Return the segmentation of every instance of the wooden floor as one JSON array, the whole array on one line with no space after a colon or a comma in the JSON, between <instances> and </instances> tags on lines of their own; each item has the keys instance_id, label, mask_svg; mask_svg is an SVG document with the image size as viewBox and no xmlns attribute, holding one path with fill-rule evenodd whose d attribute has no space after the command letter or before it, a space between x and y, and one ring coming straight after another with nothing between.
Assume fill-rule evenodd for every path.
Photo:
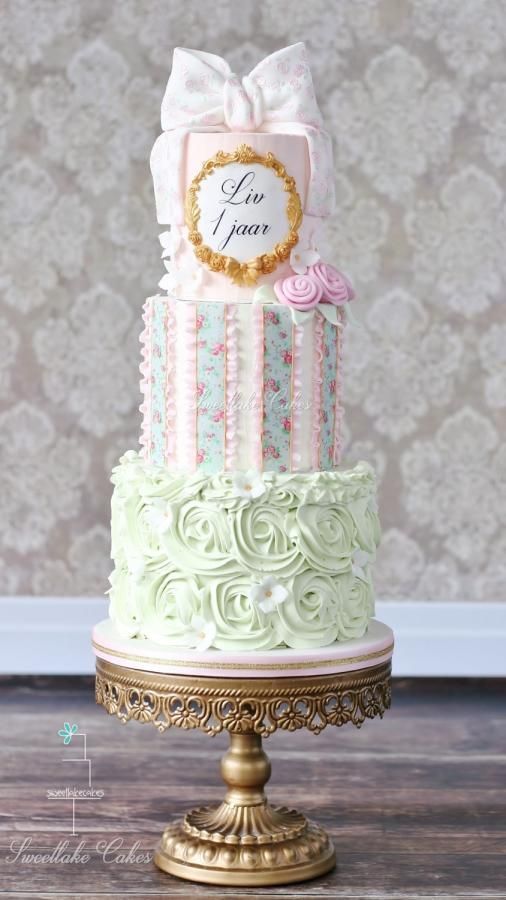
<instances>
[{"instance_id":1,"label":"wooden floor","mask_svg":"<svg viewBox=\"0 0 506 900\"><path fill-rule=\"evenodd\" d=\"M274 768L268 792L272 802L297 806L329 829L338 851L338 869L328 876L305 884L259 891L198 886L163 875L149 859L163 826L189 807L219 799L222 791L217 762L227 743L225 735L215 738L176 730L160 735L151 725L121 724L95 705L91 679L68 679L0 680L0 897L22 898L139 897L265 897L268 893L285 898L326 897L370 900L424 898L506 898L506 691L504 682L395 682L393 707L384 720L368 722L361 728L328 729L320 735L277 733L265 742ZM88 785L88 764L67 759L83 755L84 738L76 736L67 749L57 734L65 721L76 724L86 736L93 788L104 791L104 798L76 801L76 836L72 836L72 802L47 798L47 791L69 784ZM83 861L62 862L65 843L69 854L79 847ZM114 861L114 852L129 853L142 856L134 861ZM37 853L53 854L53 861L33 861ZM23 843L28 859L15 858Z\"/></svg>"}]
</instances>

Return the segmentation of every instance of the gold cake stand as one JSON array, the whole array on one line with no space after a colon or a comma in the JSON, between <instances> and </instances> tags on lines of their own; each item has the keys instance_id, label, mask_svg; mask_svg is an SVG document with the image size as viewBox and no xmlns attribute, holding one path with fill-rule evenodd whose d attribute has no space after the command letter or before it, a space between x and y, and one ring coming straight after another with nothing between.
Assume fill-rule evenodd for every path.
<instances>
[{"instance_id":1,"label":"gold cake stand","mask_svg":"<svg viewBox=\"0 0 506 900\"><path fill-rule=\"evenodd\" d=\"M227 791L221 804L193 809L180 821L167 827L155 851L154 861L159 868L180 878L219 885L262 886L302 881L324 874L333 868L336 861L334 848L325 830L294 809L270 806L263 789L271 774L270 762L262 746L262 739L278 729L293 731L306 728L318 735L327 725L342 726L348 723L360 727L366 719L381 716L390 705L391 648L379 665L371 665L371 658L361 667L335 673L268 678L256 677L215 677L160 673L100 658L97 644L96 702L124 723L132 719L143 723L152 722L161 733L173 726L185 729L200 729L210 736L225 730L230 734L230 747L221 761L221 772Z\"/></svg>"}]
</instances>

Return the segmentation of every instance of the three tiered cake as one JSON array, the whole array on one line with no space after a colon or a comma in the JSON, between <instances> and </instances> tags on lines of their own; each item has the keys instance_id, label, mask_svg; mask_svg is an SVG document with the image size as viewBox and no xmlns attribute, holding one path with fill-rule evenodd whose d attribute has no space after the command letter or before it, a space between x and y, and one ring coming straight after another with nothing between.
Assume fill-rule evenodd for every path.
<instances>
[{"instance_id":1,"label":"three tiered cake","mask_svg":"<svg viewBox=\"0 0 506 900\"><path fill-rule=\"evenodd\" d=\"M333 210L331 145L321 122L303 44L296 44L268 57L241 81L218 56L177 48L162 108L162 134L155 143L151 159L159 223L169 227L160 236L167 272L160 284L164 292L146 300L142 341L142 450L126 452L113 472L112 526L111 627L120 639L200 653L253 651L310 650L363 637L374 611L371 569L379 539L374 472L367 463L340 469L342 350L348 304L354 299L349 279L318 256L318 226Z\"/></svg>"}]
</instances>

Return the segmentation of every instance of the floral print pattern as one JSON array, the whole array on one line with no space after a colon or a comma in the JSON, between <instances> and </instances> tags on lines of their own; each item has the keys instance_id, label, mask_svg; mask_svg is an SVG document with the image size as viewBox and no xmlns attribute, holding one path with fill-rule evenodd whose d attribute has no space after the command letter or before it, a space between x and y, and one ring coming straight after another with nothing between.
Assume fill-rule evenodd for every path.
<instances>
[{"instance_id":1,"label":"floral print pattern","mask_svg":"<svg viewBox=\"0 0 506 900\"><path fill-rule=\"evenodd\" d=\"M165 396L166 392L167 356L167 334L166 330L167 318L167 304L156 298L151 301L152 317L152 343L150 396L151 402L150 418L151 424L151 436L150 459L157 464L163 464L165 457L166 433L166 403Z\"/></svg>"},{"instance_id":2,"label":"floral print pattern","mask_svg":"<svg viewBox=\"0 0 506 900\"><path fill-rule=\"evenodd\" d=\"M325 319L323 334L322 385L322 398L320 440L320 468L325 471L334 467L336 412L338 376L338 335L339 329Z\"/></svg>"},{"instance_id":3,"label":"floral print pattern","mask_svg":"<svg viewBox=\"0 0 506 900\"><path fill-rule=\"evenodd\" d=\"M264 331L263 394L263 420L262 451L265 470L284 472L289 470L290 464L292 418L291 402L292 390L293 326L290 308L281 307L272 307L264 311L263 323Z\"/></svg>"},{"instance_id":4,"label":"floral print pattern","mask_svg":"<svg viewBox=\"0 0 506 900\"><path fill-rule=\"evenodd\" d=\"M222 303L200 303L196 307L197 342L197 461L200 469L204 472L216 471L223 467L225 446L225 389L226 355L225 351L226 305Z\"/></svg>"}]
</instances>

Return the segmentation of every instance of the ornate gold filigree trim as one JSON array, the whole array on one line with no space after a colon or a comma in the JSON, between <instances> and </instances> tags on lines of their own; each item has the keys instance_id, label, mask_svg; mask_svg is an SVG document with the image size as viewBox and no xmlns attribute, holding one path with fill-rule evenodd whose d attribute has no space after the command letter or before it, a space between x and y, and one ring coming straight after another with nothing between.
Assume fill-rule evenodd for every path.
<instances>
[{"instance_id":1,"label":"ornate gold filigree trim","mask_svg":"<svg viewBox=\"0 0 506 900\"><path fill-rule=\"evenodd\" d=\"M161 733L171 726L189 729L198 728L209 734L216 734L224 730L238 734L252 733L267 736L279 728L291 731L306 728L317 734L328 725L340 726L350 722L359 728L367 718L382 716L390 704L390 662L356 672L277 679L259 678L229 678L165 675L129 669L97 658L96 701L124 722L134 719L143 722L152 722Z\"/></svg>"},{"instance_id":2,"label":"ornate gold filigree trim","mask_svg":"<svg viewBox=\"0 0 506 900\"><path fill-rule=\"evenodd\" d=\"M273 272L279 263L287 259L292 249L298 243L298 233L302 220L302 207L294 178L288 174L282 163L271 153L264 156L257 153L248 144L241 144L231 154L220 151L213 157L205 162L200 171L193 179L187 191L185 205L185 217L188 230L188 238L194 246L194 251L198 259L214 272L222 272L235 283L241 285L254 285L260 275ZM286 214L288 226L288 232L284 239L276 244L271 252L264 254L242 263L231 257L214 251L203 243L203 238L198 228L200 217L200 209L198 195L202 181L216 169L235 162L248 164L257 163L271 169L283 182L284 190L287 194Z\"/></svg>"}]
</instances>

